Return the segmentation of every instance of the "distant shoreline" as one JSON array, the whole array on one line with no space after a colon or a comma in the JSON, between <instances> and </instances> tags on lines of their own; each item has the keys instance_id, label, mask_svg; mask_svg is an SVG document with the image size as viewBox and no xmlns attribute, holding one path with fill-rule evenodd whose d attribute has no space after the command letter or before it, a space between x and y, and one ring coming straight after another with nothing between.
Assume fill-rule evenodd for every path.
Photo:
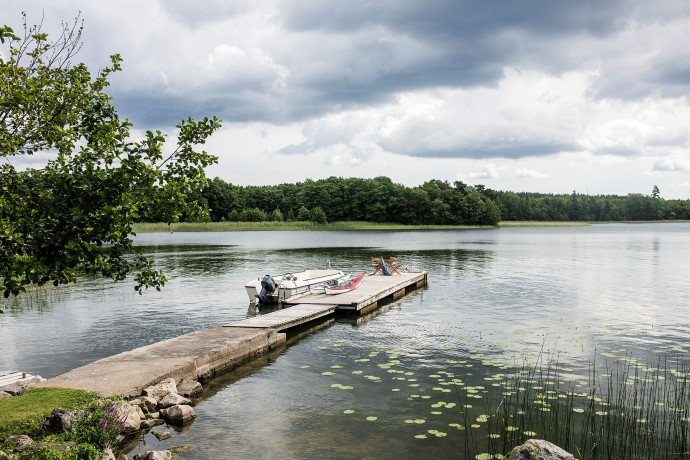
<instances>
[{"instance_id":1,"label":"distant shoreline","mask_svg":"<svg viewBox=\"0 0 690 460\"><path fill-rule=\"evenodd\" d=\"M223 222L175 223L170 225L163 223L136 223L133 229L135 233L191 232L220 232L243 231L430 231L508 228L551 227L575 227L619 223L635 224L654 223L686 223L690 221L686 220L662 220L660 221L610 221L604 222L570 221L502 221L496 226L446 225L411 225L365 222L337 222L325 224L318 224L310 222Z\"/></svg>"},{"instance_id":2,"label":"distant shoreline","mask_svg":"<svg viewBox=\"0 0 690 460\"><path fill-rule=\"evenodd\" d=\"M411 225L365 222L337 222L325 224L318 224L310 222L216 222L182 223L167 224L163 223L136 223L133 229L135 233L186 232L218 232L241 231L413 231L448 230L490 229L504 227L569 227L590 225L589 222L502 222L495 226L447 225Z\"/></svg>"}]
</instances>

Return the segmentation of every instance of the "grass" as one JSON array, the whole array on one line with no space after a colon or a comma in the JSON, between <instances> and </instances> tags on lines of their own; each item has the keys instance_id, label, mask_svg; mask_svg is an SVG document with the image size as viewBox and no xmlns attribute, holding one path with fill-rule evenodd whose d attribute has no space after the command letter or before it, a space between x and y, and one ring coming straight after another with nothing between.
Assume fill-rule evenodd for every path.
<instances>
[{"instance_id":1,"label":"grass","mask_svg":"<svg viewBox=\"0 0 690 460\"><path fill-rule=\"evenodd\" d=\"M301 230L318 231L386 231L425 230L454 230L461 229L494 228L490 226L473 226L459 225L455 226L439 225L411 225L365 222L336 222L324 224L318 224L311 222L291 221L293 222L210 222L165 224L165 223L136 223L133 229L135 233L170 232L206 232L217 231L221 232L238 231L297 231Z\"/></svg>"},{"instance_id":2,"label":"grass","mask_svg":"<svg viewBox=\"0 0 690 460\"><path fill-rule=\"evenodd\" d=\"M31 436L36 434L44 418L51 414L52 410L56 408L61 408L69 411L85 407L100 398L96 394L80 390L61 388L32 388L19 396L0 399L0 439L15 434L27 434Z\"/></svg>"},{"instance_id":3,"label":"grass","mask_svg":"<svg viewBox=\"0 0 690 460\"><path fill-rule=\"evenodd\" d=\"M584 221L501 221L497 226L502 227L568 227L588 226L592 223Z\"/></svg>"}]
</instances>

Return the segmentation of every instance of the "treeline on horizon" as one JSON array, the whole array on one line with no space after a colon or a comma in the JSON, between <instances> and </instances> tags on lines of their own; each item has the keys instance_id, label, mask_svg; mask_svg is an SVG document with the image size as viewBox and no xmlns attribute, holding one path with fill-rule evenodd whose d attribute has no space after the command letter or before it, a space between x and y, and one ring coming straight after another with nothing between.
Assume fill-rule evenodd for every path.
<instances>
[{"instance_id":1,"label":"treeline on horizon","mask_svg":"<svg viewBox=\"0 0 690 460\"><path fill-rule=\"evenodd\" d=\"M664 200L655 185L650 195L632 193L625 196L611 195L559 194L521 193L492 190L481 185L472 186L459 181L452 182L432 180L415 187L408 187L394 183L387 177L382 176L371 179L331 177L324 179L264 186L236 186L219 178L211 179L197 200L208 207L208 213L185 216L184 221L233 221L250 222L273 221L310 221L318 223L345 221L359 221L416 225L495 225L502 220L513 221L630 221L690 219L690 200ZM146 221L156 221L155 213L147 215Z\"/></svg>"}]
</instances>

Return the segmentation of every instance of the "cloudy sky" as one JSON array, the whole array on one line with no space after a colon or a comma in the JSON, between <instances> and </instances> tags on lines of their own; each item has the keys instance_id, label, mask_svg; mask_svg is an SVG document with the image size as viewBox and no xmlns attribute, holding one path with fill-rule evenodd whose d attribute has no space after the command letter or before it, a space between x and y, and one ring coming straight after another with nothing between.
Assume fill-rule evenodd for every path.
<instances>
[{"instance_id":1,"label":"cloudy sky","mask_svg":"<svg viewBox=\"0 0 690 460\"><path fill-rule=\"evenodd\" d=\"M122 54L124 71L113 76L110 91L121 116L130 119L138 129L162 129L174 135L174 123L185 117L219 116L224 125L205 148L220 157L219 164L208 169L208 174L239 185L285 183L336 176L369 178L382 175L412 187L431 179L481 184L497 190L601 194L649 193L656 184L665 198L690 198L690 2L683 0L579 1L533 0L518 1L418 0L187 0L102 2L82 0L0 1L3 22L20 31L22 10L27 12L30 25L44 19L44 32L58 31L60 22L80 15L85 20L84 46L78 58L95 70L106 65L110 54Z\"/></svg>"}]
</instances>

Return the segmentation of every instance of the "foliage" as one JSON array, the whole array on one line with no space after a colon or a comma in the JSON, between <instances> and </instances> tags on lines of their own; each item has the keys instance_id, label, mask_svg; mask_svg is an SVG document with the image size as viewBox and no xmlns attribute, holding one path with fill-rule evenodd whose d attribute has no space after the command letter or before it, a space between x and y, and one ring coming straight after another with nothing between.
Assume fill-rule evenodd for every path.
<instances>
[{"instance_id":1,"label":"foliage","mask_svg":"<svg viewBox=\"0 0 690 460\"><path fill-rule=\"evenodd\" d=\"M118 418L117 412L113 408L111 403L104 404L91 404L75 422L72 431L68 439L78 443L88 444L96 447L101 451L112 446L123 427L124 420Z\"/></svg>"},{"instance_id":2,"label":"foliage","mask_svg":"<svg viewBox=\"0 0 690 460\"><path fill-rule=\"evenodd\" d=\"M37 447L29 451L32 459L58 460L79 459L100 459L104 449L112 447L121 429L123 420L119 419L115 411L111 409L110 403L98 399L98 395L79 390L58 388L33 388L19 396L0 400L0 440L12 434L27 434L37 441ZM63 433L41 437L39 429L43 420L57 407L62 408L73 413L72 430Z\"/></svg>"},{"instance_id":3,"label":"foliage","mask_svg":"<svg viewBox=\"0 0 690 460\"><path fill-rule=\"evenodd\" d=\"M574 192L568 195L564 195L532 193L497 192L487 191L495 195L503 220L516 221L635 221L690 219L690 200L666 200L655 194L648 196L641 194L628 194L627 196L605 195L590 196Z\"/></svg>"},{"instance_id":4,"label":"foliage","mask_svg":"<svg viewBox=\"0 0 690 460\"><path fill-rule=\"evenodd\" d=\"M165 148L165 136L159 131L147 131L142 140L130 139L131 122L119 118L105 90L111 73L121 70L120 55L112 55L109 63L93 77L84 64L72 64L71 60L80 49L82 28L78 17L72 25L64 24L62 35L52 43L41 29L41 25L28 27L25 19L24 35L20 38L7 25L0 30L0 118L0 154L4 160L0 167L0 289L6 295L24 293L27 285L62 284L76 281L78 274L100 274L118 281L134 273L137 291L150 287L160 288L166 281L162 272L154 270L151 260L133 249L132 223L139 218L171 222L205 215L198 191L206 184L204 168L217 161L213 155L195 151L221 124L217 118L196 121L190 118L179 123L176 148ZM39 153L46 159L44 168L23 170L13 165L12 159L18 156L28 157Z\"/></svg>"},{"instance_id":5,"label":"foliage","mask_svg":"<svg viewBox=\"0 0 690 460\"><path fill-rule=\"evenodd\" d=\"M236 215L242 220L242 211L250 209L258 209L270 216L275 216L278 210L288 222L293 220L323 224L328 222L359 221L413 225L496 225L501 219L500 210L494 199L488 196L483 188L469 186L461 182L456 182L452 185L447 182L432 180L418 187L410 188L394 183L387 177L379 177L372 179L330 177L322 180L307 180L301 183L270 186L237 186L226 183L218 178L212 180L202 194L209 204L212 220L219 221L225 216L230 220Z\"/></svg>"}]
</instances>

